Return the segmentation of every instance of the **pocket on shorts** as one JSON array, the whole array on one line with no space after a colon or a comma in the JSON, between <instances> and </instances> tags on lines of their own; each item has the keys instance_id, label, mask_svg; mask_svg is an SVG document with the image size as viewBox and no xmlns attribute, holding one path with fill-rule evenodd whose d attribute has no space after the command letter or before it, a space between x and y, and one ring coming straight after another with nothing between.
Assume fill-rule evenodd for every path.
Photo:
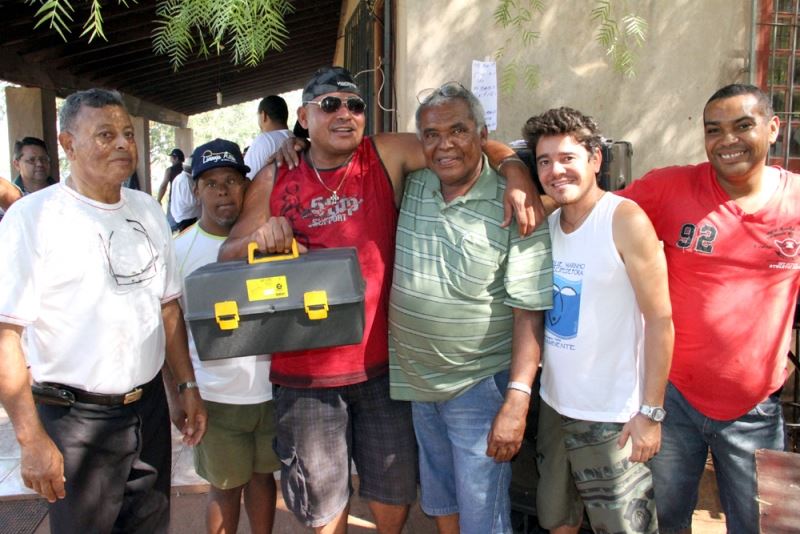
<instances>
[{"instance_id":1,"label":"pocket on shorts","mask_svg":"<svg viewBox=\"0 0 800 534\"><path fill-rule=\"evenodd\" d=\"M494 389L496 392L500 401L503 402L505 401L505 393L508 385L510 370L505 370L497 373L492 377L492 381L494 385Z\"/></svg>"},{"instance_id":2,"label":"pocket on shorts","mask_svg":"<svg viewBox=\"0 0 800 534\"><path fill-rule=\"evenodd\" d=\"M283 493L283 497L287 508L297 515L304 518L308 518L308 500L307 483L305 475L302 469L294 447L284 445L275 437L274 444L274 449L281 464L281 484Z\"/></svg>"},{"instance_id":3,"label":"pocket on shorts","mask_svg":"<svg viewBox=\"0 0 800 534\"><path fill-rule=\"evenodd\" d=\"M782 411L782 406L780 400L780 395L782 391L782 387L779 390L773 393L763 400L753 408L754 412L763 417L767 417L771 418L780 416Z\"/></svg>"}]
</instances>

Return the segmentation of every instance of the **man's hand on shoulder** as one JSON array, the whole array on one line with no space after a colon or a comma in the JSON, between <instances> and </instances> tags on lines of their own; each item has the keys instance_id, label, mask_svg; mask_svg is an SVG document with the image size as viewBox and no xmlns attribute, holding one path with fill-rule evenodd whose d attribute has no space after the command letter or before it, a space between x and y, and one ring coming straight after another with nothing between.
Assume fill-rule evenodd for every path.
<instances>
[{"instance_id":1,"label":"man's hand on shoulder","mask_svg":"<svg viewBox=\"0 0 800 534\"><path fill-rule=\"evenodd\" d=\"M504 207L504 218L502 226L506 227L510 225L512 220L512 213L516 218L520 236L529 236L546 218L546 212L529 171L522 161L515 157L508 159L513 163L502 165L501 169L506 179L506 189L503 201Z\"/></svg>"},{"instance_id":2,"label":"man's hand on shoulder","mask_svg":"<svg viewBox=\"0 0 800 534\"><path fill-rule=\"evenodd\" d=\"M300 160L300 154L311 145L307 139L296 137L290 135L284 140L273 154L267 161L266 165L269 166L274 162L278 167L286 165L288 169L293 169L299 166Z\"/></svg>"}]
</instances>

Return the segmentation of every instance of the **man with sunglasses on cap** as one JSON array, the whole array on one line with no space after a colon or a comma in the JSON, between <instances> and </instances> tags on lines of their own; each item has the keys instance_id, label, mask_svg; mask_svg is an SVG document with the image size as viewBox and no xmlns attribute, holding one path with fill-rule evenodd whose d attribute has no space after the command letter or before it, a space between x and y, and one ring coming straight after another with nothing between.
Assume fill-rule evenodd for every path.
<instances>
[{"instance_id":1,"label":"man with sunglasses on cap","mask_svg":"<svg viewBox=\"0 0 800 534\"><path fill-rule=\"evenodd\" d=\"M185 444L195 445L204 435L206 415L189 358L185 328L178 300L181 288L171 235L161 211L150 195L122 187L138 160L133 125L118 92L92 89L71 94L61 107L59 140L71 165L68 179L13 204L0 226L4 253L0 255L0 394L0 400L10 416L21 451L20 471L24 484L49 500L50 528L55 533L120 532L166 533L169 526L171 463L170 418L160 371L166 361L177 383L185 416L182 426ZM25 330L26 350L23 356L21 337ZM26 358L35 384L29 384Z\"/></svg>"},{"instance_id":2,"label":"man with sunglasses on cap","mask_svg":"<svg viewBox=\"0 0 800 534\"><path fill-rule=\"evenodd\" d=\"M295 237L304 247L317 248L356 246L366 284L364 337L360 344L324 349L273 354L271 372L278 420L276 450L282 461L281 484L286 504L302 522L322 532L345 532L350 489L350 462L352 456L359 474L361 496L368 500L380 533L401 532L410 505L416 498L415 446L409 404L389 399L387 316L397 214L405 175L426 166L421 144L414 134L382 134L364 137L365 105L352 75L341 67L327 67L317 71L302 91L304 104L298 111L298 122L309 131L311 145L298 166L264 167L248 190L242 214L221 251L223 260L245 256L247 244L254 240L262 251L286 251ZM518 173L532 195L533 188L523 164L503 166L508 174ZM500 158L514 155L510 148L495 147Z\"/></svg>"}]
</instances>

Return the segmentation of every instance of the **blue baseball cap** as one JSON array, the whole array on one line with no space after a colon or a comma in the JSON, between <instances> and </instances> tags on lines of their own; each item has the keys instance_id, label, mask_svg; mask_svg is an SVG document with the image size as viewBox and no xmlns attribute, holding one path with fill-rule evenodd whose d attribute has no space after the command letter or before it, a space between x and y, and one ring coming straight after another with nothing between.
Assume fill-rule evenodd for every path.
<instances>
[{"instance_id":1,"label":"blue baseball cap","mask_svg":"<svg viewBox=\"0 0 800 534\"><path fill-rule=\"evenodd\" d=\"M218 138L195 148L191 158L192 166L192 178L197 180L201 174L211 169L222 167L228 167L237 169L241 174L246 176L250 169L245 163L238 143Z\"/></svg>"}]
</instances>

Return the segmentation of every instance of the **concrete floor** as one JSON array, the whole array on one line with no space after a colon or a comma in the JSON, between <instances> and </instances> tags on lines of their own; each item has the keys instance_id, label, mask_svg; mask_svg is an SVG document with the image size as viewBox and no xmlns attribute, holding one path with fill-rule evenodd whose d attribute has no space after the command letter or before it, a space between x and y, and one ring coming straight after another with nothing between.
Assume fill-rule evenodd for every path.
<instances>
[{"instance_id":1,"label":"concrete floor","mask_svg":"<svg viewBox=\"0 0 800 534\"><path fill-rule=\"evenodd\" d=\"M173 472L172 479L173 489L171 534L196 534L205 531L205 498L208 487L205 481L196 474L193 467L192 451L180 442L179 435L173 432ZM0 406L0 501L35 498L33 493L23 486L19 473L19 449L9 420L4 410ZM725 530L724 519L717 496L712 467L708 464L701 488L699 505L694 514L694 534L723 534ZM356 496L352 499L349 520L349 532L356 534L376 532L367 504ZM310 531L302 527L286 509L279 494L274 534L306 533ZM433 520L423 514L418 504L414 504L404 534L426 534L436 532ZM49 532L49 523L46 517L34 532L43 534ZM250 530L243 512L238 532L249 534ZM357 487L357 477L353 484Z\"/></svg>"}]
</instances>

